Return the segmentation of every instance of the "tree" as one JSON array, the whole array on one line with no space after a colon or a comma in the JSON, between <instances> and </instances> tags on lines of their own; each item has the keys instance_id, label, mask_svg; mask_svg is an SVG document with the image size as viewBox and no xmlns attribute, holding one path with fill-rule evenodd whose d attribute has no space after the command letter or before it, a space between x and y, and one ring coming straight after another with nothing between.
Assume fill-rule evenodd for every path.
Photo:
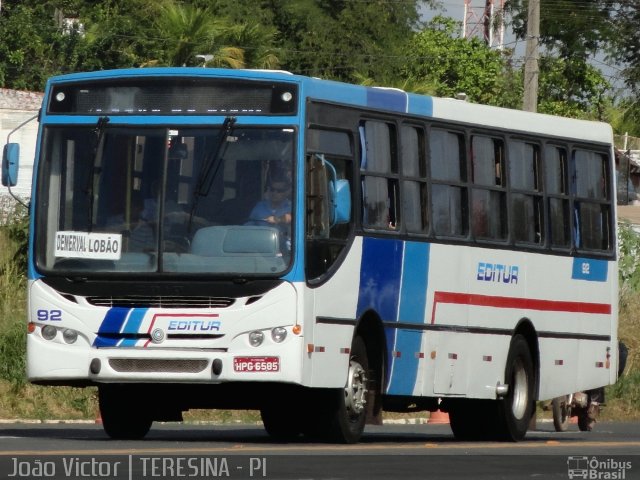
<instances>
[{"instance_id":1,"label":"tree","mask_svg":"<svg viewBox=\"0 0 640 480\"><path fill-rule=\"evenodd\" d=\"M5 2L0 20L0 55L0 85L18 89L41 90L47 78L51 75L70 71L80 60L76 54L83 42L77 31L63 32L62 28L55 22L53 6L46 3L31 6L27 3Z\"/></svg>"},{"instance_id":2,"label":"tree","mask_svg":"<svg viewBox=\"0 0 640 480\"><path fill-rule=\"evenodd\" d=\"M470 101L514 108L520 101L522 88L519 75L511 66L508 56L504 56L500 51L491 49L478 39L458 38L459 26L453 19L437 16L420 32L416 34L406 48L405 64L402 70L403 76L435 85L436 96L453 97L460 93L465 93Z\"/></svg>"},{"instance_id":3,"label":"tree","mask_svg":"<svg viewBox=\"0 0 640 480\"><path fill-rule=\"evenodd\" d=\"M612 37L611 45L608 51L611 58L623 64L624 68L623 74L625 79L626 84L630 87L636 99L633 103L640 104L640 30L638 26L640 23L640 4L635 0L623 0L618 2L614 2L615 8L611 21L612 25L612 30L616 32L616 35ZM633 108L635 110L640 111L640 105Z\"/></svg>"},{"instance_id":4,"label":"tree","mask_svg":"<svg viewBox=\"0 0 640 480\"><path fill-rule=\"evenodd\" d=\"M600 105L604 92L610 88L608 84L589 62L603 48L610 43L616 34L612 27L611 20L614 10L614 2L607 0L584 0L578 3L571 0L540 0L540 43L545 49L547 53L545 62L540 65L540 76L547 74L551 83L547 83L547 89L550 95L546 100L548 108L553 112L564 112L573 116L583 116L587 111L601 115L605 113L599 106L599 114L592 109L596 104ZM525 39L528 0L510 0L506 6L513 14L513 31L521 39ZM552 61L552 57L556 57L559 61ZM558 108L557 102L564 104ZM585 107L582 111L576 108ZM556 102L555 108L550 106ZM552 69L545 73L546 68ZM540 104L546 99L541 98Z\"/></svg>"},{"instance_id":5,"label":"tree","mask_svg":"<svg viewBox=\"0 0 640 480\"><path fill-rule=\"evenodd\" d=\"M276 46L277 32L274 27L266 27L254 22L249 22L236 25L229 30L229 43L237 46L243 50L245 62L246 66L252 68L275 69L279 68L281 64L280 56L282 51Z\"/></svg>"},{"instance_id":6,"label":"tree","mask_svg":"<svg viewBox=\"0 0 640 480\"><path fill-rule=\"evenodd\" d=\"M152 25L152 17L148 14L150 6L147 0L105 0L100 2L82 2L86 5L80 10L80 19L84 23L89 52L85 61L78 69L82 71L131 67L139 66L150 58L154 58L157 50L157 44Z\"/></svg>"},{"instance_id":7,"label":"tree","mask_svg":"<svg viewBox=\"0 0 640 480\"><path fill-rule=\"evenodd\" d=\"M538 112L577 118L605 120L611 103L611 86L599 69L579 59L569 60L548 55L541 57L540 68L541 69ZM568 78L566 74L568 70L574 72L573 76ZM577 84L575 78L580 78L581 82Z\"/></svg>"},{"instance_id":8,"label":"tree","mask_svg":"<svg viewBox=\"0 0 640 480\"><path fill-rule=\"evenodd\" d=\"M540 43L548 49L554 52L560 57L566 59L579 57L585 59L597 53L615 34L611 27L610 19L613 12L613 2L606 0L582 0L578 2L571 0L540 0ZM514 33L521 39L525 39L528 0L507 0L505 8L512 13L512 25Z\"/></svg>"},{"instance_id":9,"label":"tree","mask_svg":"<svg viewBox=\"0 0 640 480\"><path fill-rule=\"evenodd\" d=\"M213 59L205 61L207 65L228 66L235 68L244 67L244 52L239 48L219 45L218 41L228 33L230 25L223 20L216 19L208 9L196 7L188 4L178 4L171 0L166 0L157 6L157 16L154 24L159 42L161 43L159 63L176 66L194 66L203 63L195 55L211 55Z\"/></svg>"},{"instance_id":10,"label":"tree","mask_svg":"<svg viewBox=\"0 0 640 480\"><path fill-rule=\"evenodd\" d=\"M259 3L272 13L273 24L280 33L281 46L284 51L283 67L297 73L348 81L352 80L356 72L371 77L380 77L390 74L399 68L401 49L411 37L419 19L417 9L418 1L352 2L341 0L265 0Z\"/></svg>"}]
</instances>

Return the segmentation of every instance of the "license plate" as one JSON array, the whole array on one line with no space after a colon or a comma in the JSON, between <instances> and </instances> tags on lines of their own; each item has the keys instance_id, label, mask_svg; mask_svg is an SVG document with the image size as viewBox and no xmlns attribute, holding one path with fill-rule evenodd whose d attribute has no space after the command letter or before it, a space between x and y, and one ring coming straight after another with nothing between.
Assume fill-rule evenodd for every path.
<instances>
[{"instance_id":1,"label":"license plate","mask_svg":"<svg viewBox=\"0 0 640 480\"><path fill-rule=\"evenodd\" d=\"M280 369L279 357L234 357L234 372L278 372Z\"/></svg>"}]
</instances>

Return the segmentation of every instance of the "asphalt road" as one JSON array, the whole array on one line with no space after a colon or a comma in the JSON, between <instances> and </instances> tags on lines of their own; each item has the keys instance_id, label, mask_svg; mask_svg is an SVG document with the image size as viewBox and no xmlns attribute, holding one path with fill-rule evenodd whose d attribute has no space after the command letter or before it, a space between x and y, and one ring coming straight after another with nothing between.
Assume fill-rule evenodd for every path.
<instances>
[{"instance_id":1,"label":"asphalt road","mask_svg":"<svg viewBox=\"0 0 640 480\"><path fill-rule=\"evenodd\" d=\"M241 478L294 479L506 479L519 478L536 479L557 478L640 479L640 423L598 423L593 432L579 432L575 426L569 432L556 433L550 423L539 423L537 429L529 432L525 440L519 443L455 442L448 425L398 425L368 426L360 444L341 445L304 442L282 443L271 440L260 425L219 426L171 424L155 425L144 441L114 441L107 438L99 425L71 424L0 424L0 478L42 478L65 479L95 478L136 480L150 478L178 479Z\"/></svg>"}]
</instances>

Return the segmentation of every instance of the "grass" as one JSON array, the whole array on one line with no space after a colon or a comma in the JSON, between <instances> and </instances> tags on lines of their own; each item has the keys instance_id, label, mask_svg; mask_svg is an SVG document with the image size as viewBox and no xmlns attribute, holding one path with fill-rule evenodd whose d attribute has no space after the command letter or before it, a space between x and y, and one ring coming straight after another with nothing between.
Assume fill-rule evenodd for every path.
<instances>
[{"instance_id":1,"label":"grass","mask_svg":"<svg viewBox=\"0 0 640 480\"><path fill-rule=\"evenodd\" d=\"M608 387L606 392L607 406L602 411L602 419L631 419L636 420L640 419L640 294L636 292L627 292L622 295L620 303L619 338L624 342L628 349L628 354L625 371L622 376L616 384Z\"/></svg>"},{"instance_id":2,"label":"grass","mask_svg":"<svg viewBox=\"0 0 640 480\"><path fill-rule=\"evenodd\" d=\"M16 231L15 226L0 225L0 419L36 419L94 420L98 413L96 388L45 387L32 385L27 382L25 375L26 297L26 281L23 262L24 258L19 254L18 243L23 242L25 237ZM629 352L625 373L616 385L607 387L607 404L601 415L601 420L640 420L640 267L632 280L625 281L621 289L619 337L627 345ZM184 413L185 421L192 422L204 421L218 423L253 423L261 421L257 411L195 410ZM385 414L385 418L427 417L425 411L414 414ZM636 240L640 246L640 237Z\"/></svg>"}]
</instances>

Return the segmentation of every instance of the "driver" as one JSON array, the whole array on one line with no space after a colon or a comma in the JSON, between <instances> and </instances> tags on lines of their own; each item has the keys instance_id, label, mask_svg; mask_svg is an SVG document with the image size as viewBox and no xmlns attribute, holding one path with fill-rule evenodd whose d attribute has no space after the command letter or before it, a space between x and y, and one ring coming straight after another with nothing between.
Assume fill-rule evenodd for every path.
<instances>
[{"instance_id":1,"label":"driver","mask_svg":"<svg viewBox=\"0 0 640 480\"><path fill-rule=\"evenodd\" d=\"M250 213L248 224L253 225L272 225L280 227L288 227L291 222L291 201L289 198L291 188L288 179L283 175L274 175L271 179L269 183L267 194L265 199L258 202Z\"/></svg>"}]
</instances>

